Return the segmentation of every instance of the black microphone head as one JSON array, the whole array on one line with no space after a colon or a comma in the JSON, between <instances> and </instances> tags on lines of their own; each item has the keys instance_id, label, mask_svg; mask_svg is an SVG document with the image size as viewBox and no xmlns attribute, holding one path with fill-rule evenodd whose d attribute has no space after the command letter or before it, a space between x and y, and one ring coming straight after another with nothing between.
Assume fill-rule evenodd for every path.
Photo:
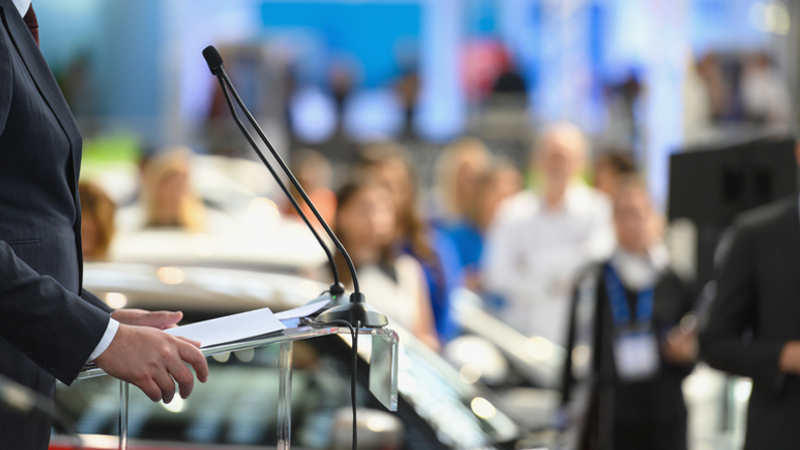
<instances>
[{"instance_id":1,"label":"black microphone head","mask_svg":"<svg viewBox=\"0 0 800 450\"><path fill-rule=\"evenodd\" d=\"M220 74L222 69L223 61L221 56L217 50L214 46L207 46L202 52L212 74L216 76Z\"/></svg>"}]
</instances>

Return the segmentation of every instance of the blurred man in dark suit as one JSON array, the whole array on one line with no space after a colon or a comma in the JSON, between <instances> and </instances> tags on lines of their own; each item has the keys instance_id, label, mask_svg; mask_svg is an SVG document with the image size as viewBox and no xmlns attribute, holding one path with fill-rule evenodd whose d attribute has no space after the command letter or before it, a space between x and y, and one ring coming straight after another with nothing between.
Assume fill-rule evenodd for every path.
<instances>
[{"instance_id":1,"label":"blurred man in dark suit","mask_svg":"<svg viewBox=\"0 0 800 450\"><path fill-rule=\"evenodd\" d=\"M56 378L70 385L86 362L93 361L111 375L137 385L154 401L172 399L177 381L182 396L187 396L192 389L194 377L183 361L192 364L201 382L207 377L207 364L196 342L181 340L159 330L173 326L181 319L181 313L150 313L139 310L120 310L112 312L101 300L81 287L82 265L80 234L80 206L77 191L82 141L75 122L37 45L38 27L29 0L0 0L0 373L46 396L53 398ZM18 416L0 407L0 449L47 449L51 424L45 419Z\"/></svg>"},{"instance_id":2,"label":"blurred man in dark suit","mask_svg":"<svg viewBox=\"0 0 800 450\"><path fill-rule=\"evenodd\" d=\"M761 449L776 450L798 448L796 433L800 430L800 220L799 195L795 195L744 214L736 222L731 245L723 261L717 281L717 294L711 305L708 320L700 336L701 354L712 367L734 374L752 378L753 386L749 402L745 450ZM796 153L800 159L800 145Z\"/></svg>"}]
</instances>

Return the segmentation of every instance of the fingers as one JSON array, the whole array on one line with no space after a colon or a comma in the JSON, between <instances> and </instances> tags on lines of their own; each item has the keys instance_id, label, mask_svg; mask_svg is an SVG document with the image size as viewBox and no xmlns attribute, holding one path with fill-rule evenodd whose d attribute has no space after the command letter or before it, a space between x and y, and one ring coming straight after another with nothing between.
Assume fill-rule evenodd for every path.
<instances>
[{"instance_id":1,"label":"fingers","mask_svg":"<svg viewBox=\"0 0 800 450\"><path fill-rule=\"evenodd\" d=\"M163 394L161 389L159 385L150 377L146 377L141 381L134 384L140 388L153 402L157 402L161 400Z\"/></svg>"},{"instance_id":2,"label":"fingers","mask_svg":"<svg viewBox=\"0 0 800 450\"><path fill-rule=\"evenodd\" d=\"M190 364L194 369L198 380L203 383L207 382L208 370L208 365L205 357L198 348L190 344L184 344L179 345L179 353L182 360Z\"/></svg>"},{"instance_id":3,"label":"fingers","mask_svg":"<svg viewBox=\"0 0 800 450\"><path fill-rule=\"evenodd\" d=\"M198 348L201 348L202 346L201 342L183 337L181 336L174 336L177 338Z\"/></svg>"},{"instance_id":4,"label":"fingers","mask_svg":"<svg viewBox=\"0 0 800 450\"><path fill-rule=\"evenodd\" d=\"M163 311L151 312L140 309L121 309L113 312L111 316L116 320L124 324L150 327L160 329L166 329L175 327L182 320L183 316L182 312Z\"/></svg>"},{"instance_id":5,"label":"fingers","mask_svg":"<svg viewBox=\"0 0 800 450\"><path fill-rule=\"evenodd\" d=\"M184 363L180 360L176 360L172 359L167 368L171 376L178 384L181 398L186 399L191 393L193 389L194 377L192 373Z\"/></svg>"},{"instance_id":6,"label":"fingers","mask_svg":"<svg viewBox=\"0 0 800 450\"><path fill-rule=\"evenodd\" d=\"M149 327L131 326L122 324L111 344L95 361L103 370L115 377L135 384L153 401L163 400L167 404L173 399L176 392L176 381L181 395L184 399L191 394L194 384L194 376L184 361L192 366L201 382L206 382L208 375L208 366L205 357L198 348L200 343L192 340L177 338L164 332Z\"/></svg>"},{"instance_id":7,"label":"fingers","mask_svg":"<svg viewBox=\"0 0 800 450\"><path fill-rule=\"evenodd\" d=\"M163 399L164 403L170 403L174 397L175 391L175 383L170 374L164 367L151 373L151 377L159 387L161 394L161 399Z\"/></svg>"},{"instance_id":8,"label":"fingers","mask_svg":"<svg viewBox=\"0 0 800 450\"><path fill-rule=\"evenodd\" d=\"M175 327L182 318L183 317L183 313L179 311L178 312L164 311L158 311L154 312L147 312L141 317L139 325L148 326L160 329L166 329Z\"/></svg>"}]
</instances>

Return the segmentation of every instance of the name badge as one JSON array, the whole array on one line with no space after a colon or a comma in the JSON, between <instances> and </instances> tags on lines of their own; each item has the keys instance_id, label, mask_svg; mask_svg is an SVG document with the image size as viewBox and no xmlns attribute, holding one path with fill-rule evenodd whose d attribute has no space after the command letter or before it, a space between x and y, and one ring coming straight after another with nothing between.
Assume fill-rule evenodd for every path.
<instances>
[{"instance_id":1,"label":"name badge","mask_svg":"<svg viewBox=\"0 0 800 450\"><path fill-rule=\"evenodd\" d=\"M614 342L614 355L618 377L623 381L636 381L650 378L658 371L660 363L658 341L653 332L629 332L618 335Z\"/></svg>"}]
</instances>

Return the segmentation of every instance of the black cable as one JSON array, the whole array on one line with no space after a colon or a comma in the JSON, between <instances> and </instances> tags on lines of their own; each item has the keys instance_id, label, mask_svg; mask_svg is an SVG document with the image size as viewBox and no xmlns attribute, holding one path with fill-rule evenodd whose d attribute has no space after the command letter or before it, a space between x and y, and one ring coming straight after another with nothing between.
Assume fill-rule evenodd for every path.
<instances>
[{"instance_id":1,"label":"black cable","mask_svg":"<svg viewBox=\"0 0 800 450\"><path fill-rule=\"evenodd\" d=\"M360 332L361 320L357 321L355 326L344 320L335 320L328 322L322 323L311 320L305 322L312 326L321 327L337 325L346 326L350 331L352 339L352 364L351 387L351 401L353 417L353 426L352 449L357 450L357 417L356 398L357 378L358 356L358 337Z\"/></svg>"},{"instance_id":2,"label":"black cable","mask_svg":"<svg viewBox=\"0 0 800 450\"><path fill-rule=\"evenodd\" d=\"M311 224L308 218L301 209L301 207L291 194L274 169L260 150L252 136L246 128L239 117L231 100L230 93L226 84L223 80L222 75L217 77L223 91L224 96L233 116L235 122L266 167L291 203L293 207L317 240L324 251L329 261L334 279L334 283L339 284L339 274L332 253L316 230ZM313 207L309 200L306 201L316 213L316 208ZM318 216L319 222L326 226L324 221ZM231 88L236 96L235 91Z\"/></svg>"},{"instance_id":3,"label":"black cable","mask_svg":"<svg viewBox=\"0 0 800 450\"><path fill-rule=\"evenodd\" d=\"M352 348L353 362L353 371L351 379L351 399L353 415L353 450L357 450L357 430L356 385L356 381L358 358L358 340L361 323L359 319L356 323Z\"/></svg>"},{"instance_id":4,"label":"black cable","mask_svg":"<svg viewBox=\"0 0 800 450\"><path fill-rule=\"evenodd\" d=\"M353 262L346 250L340 241L323 218L298 181L271 143L255 119L246 107L231 82L225 71L223 66L220 65L219 69L220 73L218 78L224 79L239 106L259 136L264 142L272 155L286 174L293 185L317 218L339 251L345 259L352 276L355 293L360 293L359 283ZM262 158L261 152L257 150Z\"/></svg>"}]
</instances>

